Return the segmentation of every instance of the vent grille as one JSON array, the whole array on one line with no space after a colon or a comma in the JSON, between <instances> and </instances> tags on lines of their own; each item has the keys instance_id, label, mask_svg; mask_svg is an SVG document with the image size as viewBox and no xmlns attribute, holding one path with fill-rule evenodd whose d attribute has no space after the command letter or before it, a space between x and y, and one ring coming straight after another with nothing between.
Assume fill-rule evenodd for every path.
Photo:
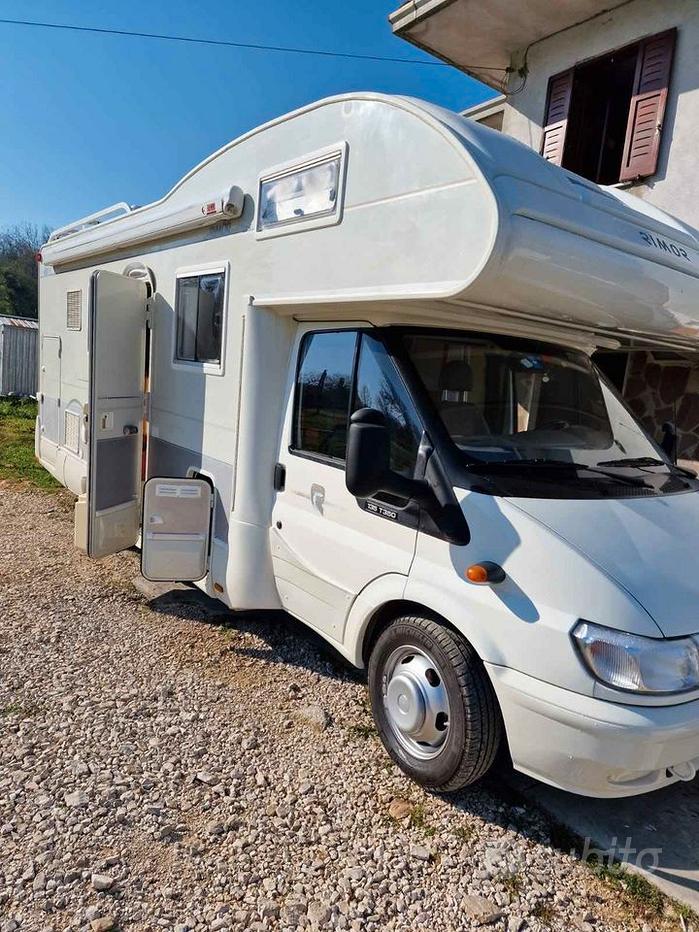
<instances>
[{"instance_id":1,"label":"vent grille","mask_svg":"<svg viewBox=\"0 0 699 932\"><path fill-rule=\"evenodd\" d=\"M82 327L82 290L67 291L67 318L66 325L68 330L80 331Z\"/></svg>"},{"instance_id":2,"label":"vent grille","mask_svg":"<svg viewBox=\"0 0 699 932\"><path fill-rule=\"evenodd\" d=\"M71 411L66 411L64 417L64 446L77 454L79 452L80 434L80 415Z\"/></svg>"}]
</instances>

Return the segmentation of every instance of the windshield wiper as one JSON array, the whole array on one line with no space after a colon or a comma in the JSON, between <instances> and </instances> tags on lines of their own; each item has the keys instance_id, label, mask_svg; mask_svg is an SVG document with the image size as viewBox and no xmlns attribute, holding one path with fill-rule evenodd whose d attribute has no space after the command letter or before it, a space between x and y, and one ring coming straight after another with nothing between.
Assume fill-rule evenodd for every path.
<instances>
[{"instance_id":1,"label":"windshield wiper","mask_svg":"<svg viewBox=\"0 0 699 932\"><path fill-rule=\"evenodd\" d=\"M669 464L660 459L647 456L642 456L638 457L631 457L605 461L600 461L596 466L605 467L640 467L663 466L668 466Z\"/></svg>"},{"instance_id":2,"label":"windshield wiper","mask_svg":"<svg viewBox=\"0 0 699 932\"><path fill-rule=\"evenodd\" d=\"M596 467L573 461L555 460L539 458L525 458L515 460L493 461L477 464L481 466L493 467L502 466L536 466L560 468L564 467L568 469L581 470L604 476L616 482L630 486L650 488L642 478L633 478L626 476L621 476Z\"/></svg>"},{"instance_id":3,"label":"windshield wiper","mask_svg":"<svg viewBox=\"0 0 699 932\"><path fill-rule=\"evenodd\" d=\"M697 478L696 474L693 470L682 467L674 463L669 463L653 457L637 457L635 458L623 458L615 460L605 461L601 461L597 465L603 467L635 467L639 468L663 466L667 468L672 472L678 473L689 478Z\"/></svg>"}]
</instances>

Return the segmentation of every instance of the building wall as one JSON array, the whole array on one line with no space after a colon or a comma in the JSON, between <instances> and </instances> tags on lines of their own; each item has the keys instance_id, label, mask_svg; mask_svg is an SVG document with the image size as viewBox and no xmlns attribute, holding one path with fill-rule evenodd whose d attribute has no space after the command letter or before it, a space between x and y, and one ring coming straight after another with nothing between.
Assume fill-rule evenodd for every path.
<instances>
[{"instance_id":1,"label":"building wall","mask_svg":"<svg viewBox=\"0 0 699 932\"><path fill-rule=\"evenodd\" d=\"M13 326L0 320L0 395L36 395L38 374L37 348L38 336L38 327Z\"/></svg>"},{"instance_id":2,"label":"building wall","mask_svg":"<svg viewBox=\"0 0 699 932\"><path fill-rule=\"evenodd\" d=\"M648 432L658 440L662 435L662 425L668 421L677 426L677 451L678 459L695 467L699 461L699 370L688 361L668 361L651 352L640 351L631 353L623 392L627 402Z\"/></svg>"},{"instance_id":3,"label":"building wall","mask_svg":"<svg viewBox=\"0 0 699 932\"><path fill-rule=\"evenodd\" d=\"M698 166L697 131L699 124L699 3L695 0L632 0L628 4L532 45L527 54L528 75L524 88L517 92L523 80L515 73L510 80L508 103L505 109L502 130L538 151L540 147L549 78L581 62L674 26L679 30L662 136L658 170L654 176L631 188L634 193L694 226L699 227L699 184L694 174ZM513 62L517 67L523 55L516 55Z\"/></svg>"}]
</instances>

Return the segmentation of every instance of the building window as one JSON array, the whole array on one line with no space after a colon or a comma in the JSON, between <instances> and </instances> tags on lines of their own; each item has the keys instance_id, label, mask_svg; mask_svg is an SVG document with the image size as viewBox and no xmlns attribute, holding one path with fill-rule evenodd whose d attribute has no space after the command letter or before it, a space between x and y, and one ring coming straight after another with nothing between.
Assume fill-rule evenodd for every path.
<instances>
[{"instance_id":1,"label":"building window","mask_svg":"<svg viewBox=\"0 0 699 932\"><path fill-rule=\"evenodd\" d=\"M221 272L183 276L177 278L176 307L177 331L175 356L178 361L202 363L221 364L221 358L224 304L225 272Z\"/></svg>"},{"instance_id":2,"label":"building window","mask_svg":"<svg viewBox=\"0 0 699 932\"><path fill-rule=\"evenodd\" d=\"M548 160L600 184L613 184L648 177L656 172L662 126L677 30L672 29L574 67L550 78L541 154Z\"/></svg>"},{"instance_id":3,"label":"building window","mask_svg":"<svg viewBox=\"0 0 699 932\"><path fill-rule=\"evenodd\" d=\"M314 332L305 336L301 345L295 397L295 421L292 446L299 451L341 462L345 460L348 421L355 350L357 335L355 331Z\"/></svg>"}]
</instances>

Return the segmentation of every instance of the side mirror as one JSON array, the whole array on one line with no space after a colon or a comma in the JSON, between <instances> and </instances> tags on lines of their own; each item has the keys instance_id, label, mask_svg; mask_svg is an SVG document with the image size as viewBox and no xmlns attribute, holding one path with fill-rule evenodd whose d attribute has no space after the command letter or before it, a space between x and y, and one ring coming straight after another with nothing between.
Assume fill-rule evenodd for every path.
<instances>
[{"instance_id":1,"label":"side mirror","mask_svg":"<svg viewBox=\"0 0 699 932\"><path fill-rule=\"evenodd\" d=\"M672 462L675 463L677 456L677 432L676 427L673 423L668 421L662 425L663 436L660 444L661 448Z\"/></svg>"},{"instance_id":2,"label":"side mirror","mask_svg":"<svg viewBox=\"0 0 699 932\"><path fill-rule=\"evenodd\" d=\"M390 440L388 426L384 415L376 409L361 408L350 417L346 457L346 485L349 491L358 498L368 498L382 490L385 476L390 472Z\"/></svg>"},{"instance_id":3,"label":"side mirror","mask_svg":"<svg viewBox=\"0 0 699 932\"><path fill-rule=\"evenodd\" d=\"M357 498L369 498L381 492L391 494L407 500L414 499L425 508L434 505L434 496L426 480L408 479L390 469L390 433L384 414L376 409L361 408L350 417L346 458L346 488Z\"/></svg>"}]
</instances>

